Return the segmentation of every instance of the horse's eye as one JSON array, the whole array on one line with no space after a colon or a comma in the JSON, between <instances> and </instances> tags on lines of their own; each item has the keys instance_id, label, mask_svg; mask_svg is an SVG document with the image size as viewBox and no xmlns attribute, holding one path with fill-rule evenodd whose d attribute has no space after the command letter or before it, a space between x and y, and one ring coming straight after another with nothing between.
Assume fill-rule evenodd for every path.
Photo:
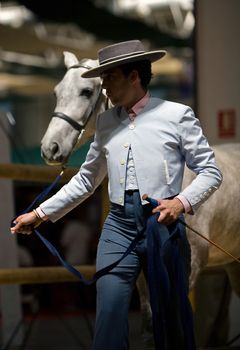
<instances>
[{"instance_id":1,"label":"horse's eye","mask_svg":"<svg viewBox=\"0 0 240 350\"><path fill-rule=\"evenodd\" d=\"M93 90L89 89L90 88L86 88L82 90L80 94L80 96L84 96L88 98L90 98L93 94Z\"/></svg>"}]
</instances>

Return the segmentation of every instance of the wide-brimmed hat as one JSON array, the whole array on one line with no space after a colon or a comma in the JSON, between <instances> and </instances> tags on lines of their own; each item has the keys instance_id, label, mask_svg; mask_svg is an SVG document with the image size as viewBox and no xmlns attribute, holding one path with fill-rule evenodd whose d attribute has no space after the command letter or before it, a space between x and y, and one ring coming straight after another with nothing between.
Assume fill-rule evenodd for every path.
<instances>
[{"instance_id":1,"label":"wide-brimmed hat","mask_svg":"<svg viewBox=\"0 0 240 350\"><path fill-rule=\"evenodd\" d=\"M127 63L144 60L148 60L153 62L162 58L166 54L166 50L159 50L146 52L144 46L142 42L138 40L130 40L132 41L127 41L114 44L103 48L98 51L98 56L99 64L98 66L83 73L82 77L86 78L90 78L97 77L104 71L108 69L116 67Z\"/></svg>"}]
</instances>

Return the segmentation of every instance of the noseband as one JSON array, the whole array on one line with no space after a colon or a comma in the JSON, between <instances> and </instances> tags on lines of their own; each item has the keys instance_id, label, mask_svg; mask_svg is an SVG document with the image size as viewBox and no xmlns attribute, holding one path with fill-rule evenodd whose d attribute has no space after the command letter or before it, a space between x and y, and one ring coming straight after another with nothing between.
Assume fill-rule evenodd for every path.
<instances>
[{"instance_id":1,"label":"noseband","mask_svg":"<svg viewBox=\"0 0 240 350\"><path fill-rule=\"evenodd\" d=\"M84 123L79 123L72 118L65 114L61 112L54 112L52 115L52 117L59 118L64 120L68 123L76 130L80 133L83 132L83 131L91 116L101 96L102 88L103 87L100 87L97 98L95 103L92 107ZM88 70L92 68L91 66L81 64L77 64L68 68L68 69L83 68L87 69Z\"/></svg>"},{"instance_id":2,"label":"noseband","mask_svg":"<svg viewBox=\"0 0 240 350\"><path fill-rule=\"evenodd\" d=\"M88 120L87 118L87 120L84 124L84 125L81 125L72 118L65 114L60 112L54 112L52 115L52 117L54 117L62 119L69 123L72 127L80 133L84 127L85 125Z\"/></svg>"}]
</instances>

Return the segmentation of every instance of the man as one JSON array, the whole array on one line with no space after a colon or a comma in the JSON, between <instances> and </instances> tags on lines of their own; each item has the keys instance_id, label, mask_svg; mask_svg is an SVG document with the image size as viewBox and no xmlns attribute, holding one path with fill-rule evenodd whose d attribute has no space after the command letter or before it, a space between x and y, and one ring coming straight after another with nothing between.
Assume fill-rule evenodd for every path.
<instances>
[{"instance_id":1,"label":"man","mask_svg":"<svg viewBox=\"0 0 240 350\"><path fill-rule=\"evenodd\" d=\"M160 213L157 220L164 235L173 232L177 226L176 221L183 212L193 214L202 203L219 187L222 179L221 174L215 163L214 155L203 134L197 118L188 106L151 97L147 89L151 76L151 63L163 57L166 52L161 50L146 52L142 43L136 39L105 47L99 51L99 66L84 73L83 77L102 77L103 86L114 107L100 115L97 122L95 137L85 161L77 175L55 195L43 203L35 210L16 219L16 225L11 232L31 233L31 224L36 226L46 219L56 221L91 195L108 173L109 185L110 212L104 224L98 247L97 258L97 271L119 259L136 237L140 237L134 249L115 267L108 273L97 281L97 311L93 350L128 350L128 309L135 281L142 267L146 273L147 260L151 260L151 254L147 254L146 241L146 226L152 213ZM188 349L181 323L175 320L179 314L168 322L170 329L163 330L162 334L168 334L161 349ZM184 230L181 228L177 243L183 264L184 278L186 283L189 274L190 258L189 247ZM185 162L197 175L196 179L181 192L182 181ZM141 198L145 193L158 200L159 205L154 210ZM169 255L165 264L172 263ZM174 280L169 271L170 281ZM170 334L175 330L178 335ZM171 290L175 288L173 283Z\"/></svg>"}]
</instances>

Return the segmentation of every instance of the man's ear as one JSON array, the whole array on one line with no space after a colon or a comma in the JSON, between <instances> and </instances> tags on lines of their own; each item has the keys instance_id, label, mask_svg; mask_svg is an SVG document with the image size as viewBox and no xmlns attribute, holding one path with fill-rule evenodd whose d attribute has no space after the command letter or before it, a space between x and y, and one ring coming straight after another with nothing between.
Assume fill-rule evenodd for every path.
<instances>
[{"instance_id":1,"label":"man's ear","mask_svg":"<svg viewBox=\"0 0 240 350\"><path fill-rule=\"evenodd\" d=\"M140 83L140 78L137 70L132 70L134 71L131 71L129 76L130 80L130 82L134 84L138 82Z\"/></svg>"}]
</instances>

